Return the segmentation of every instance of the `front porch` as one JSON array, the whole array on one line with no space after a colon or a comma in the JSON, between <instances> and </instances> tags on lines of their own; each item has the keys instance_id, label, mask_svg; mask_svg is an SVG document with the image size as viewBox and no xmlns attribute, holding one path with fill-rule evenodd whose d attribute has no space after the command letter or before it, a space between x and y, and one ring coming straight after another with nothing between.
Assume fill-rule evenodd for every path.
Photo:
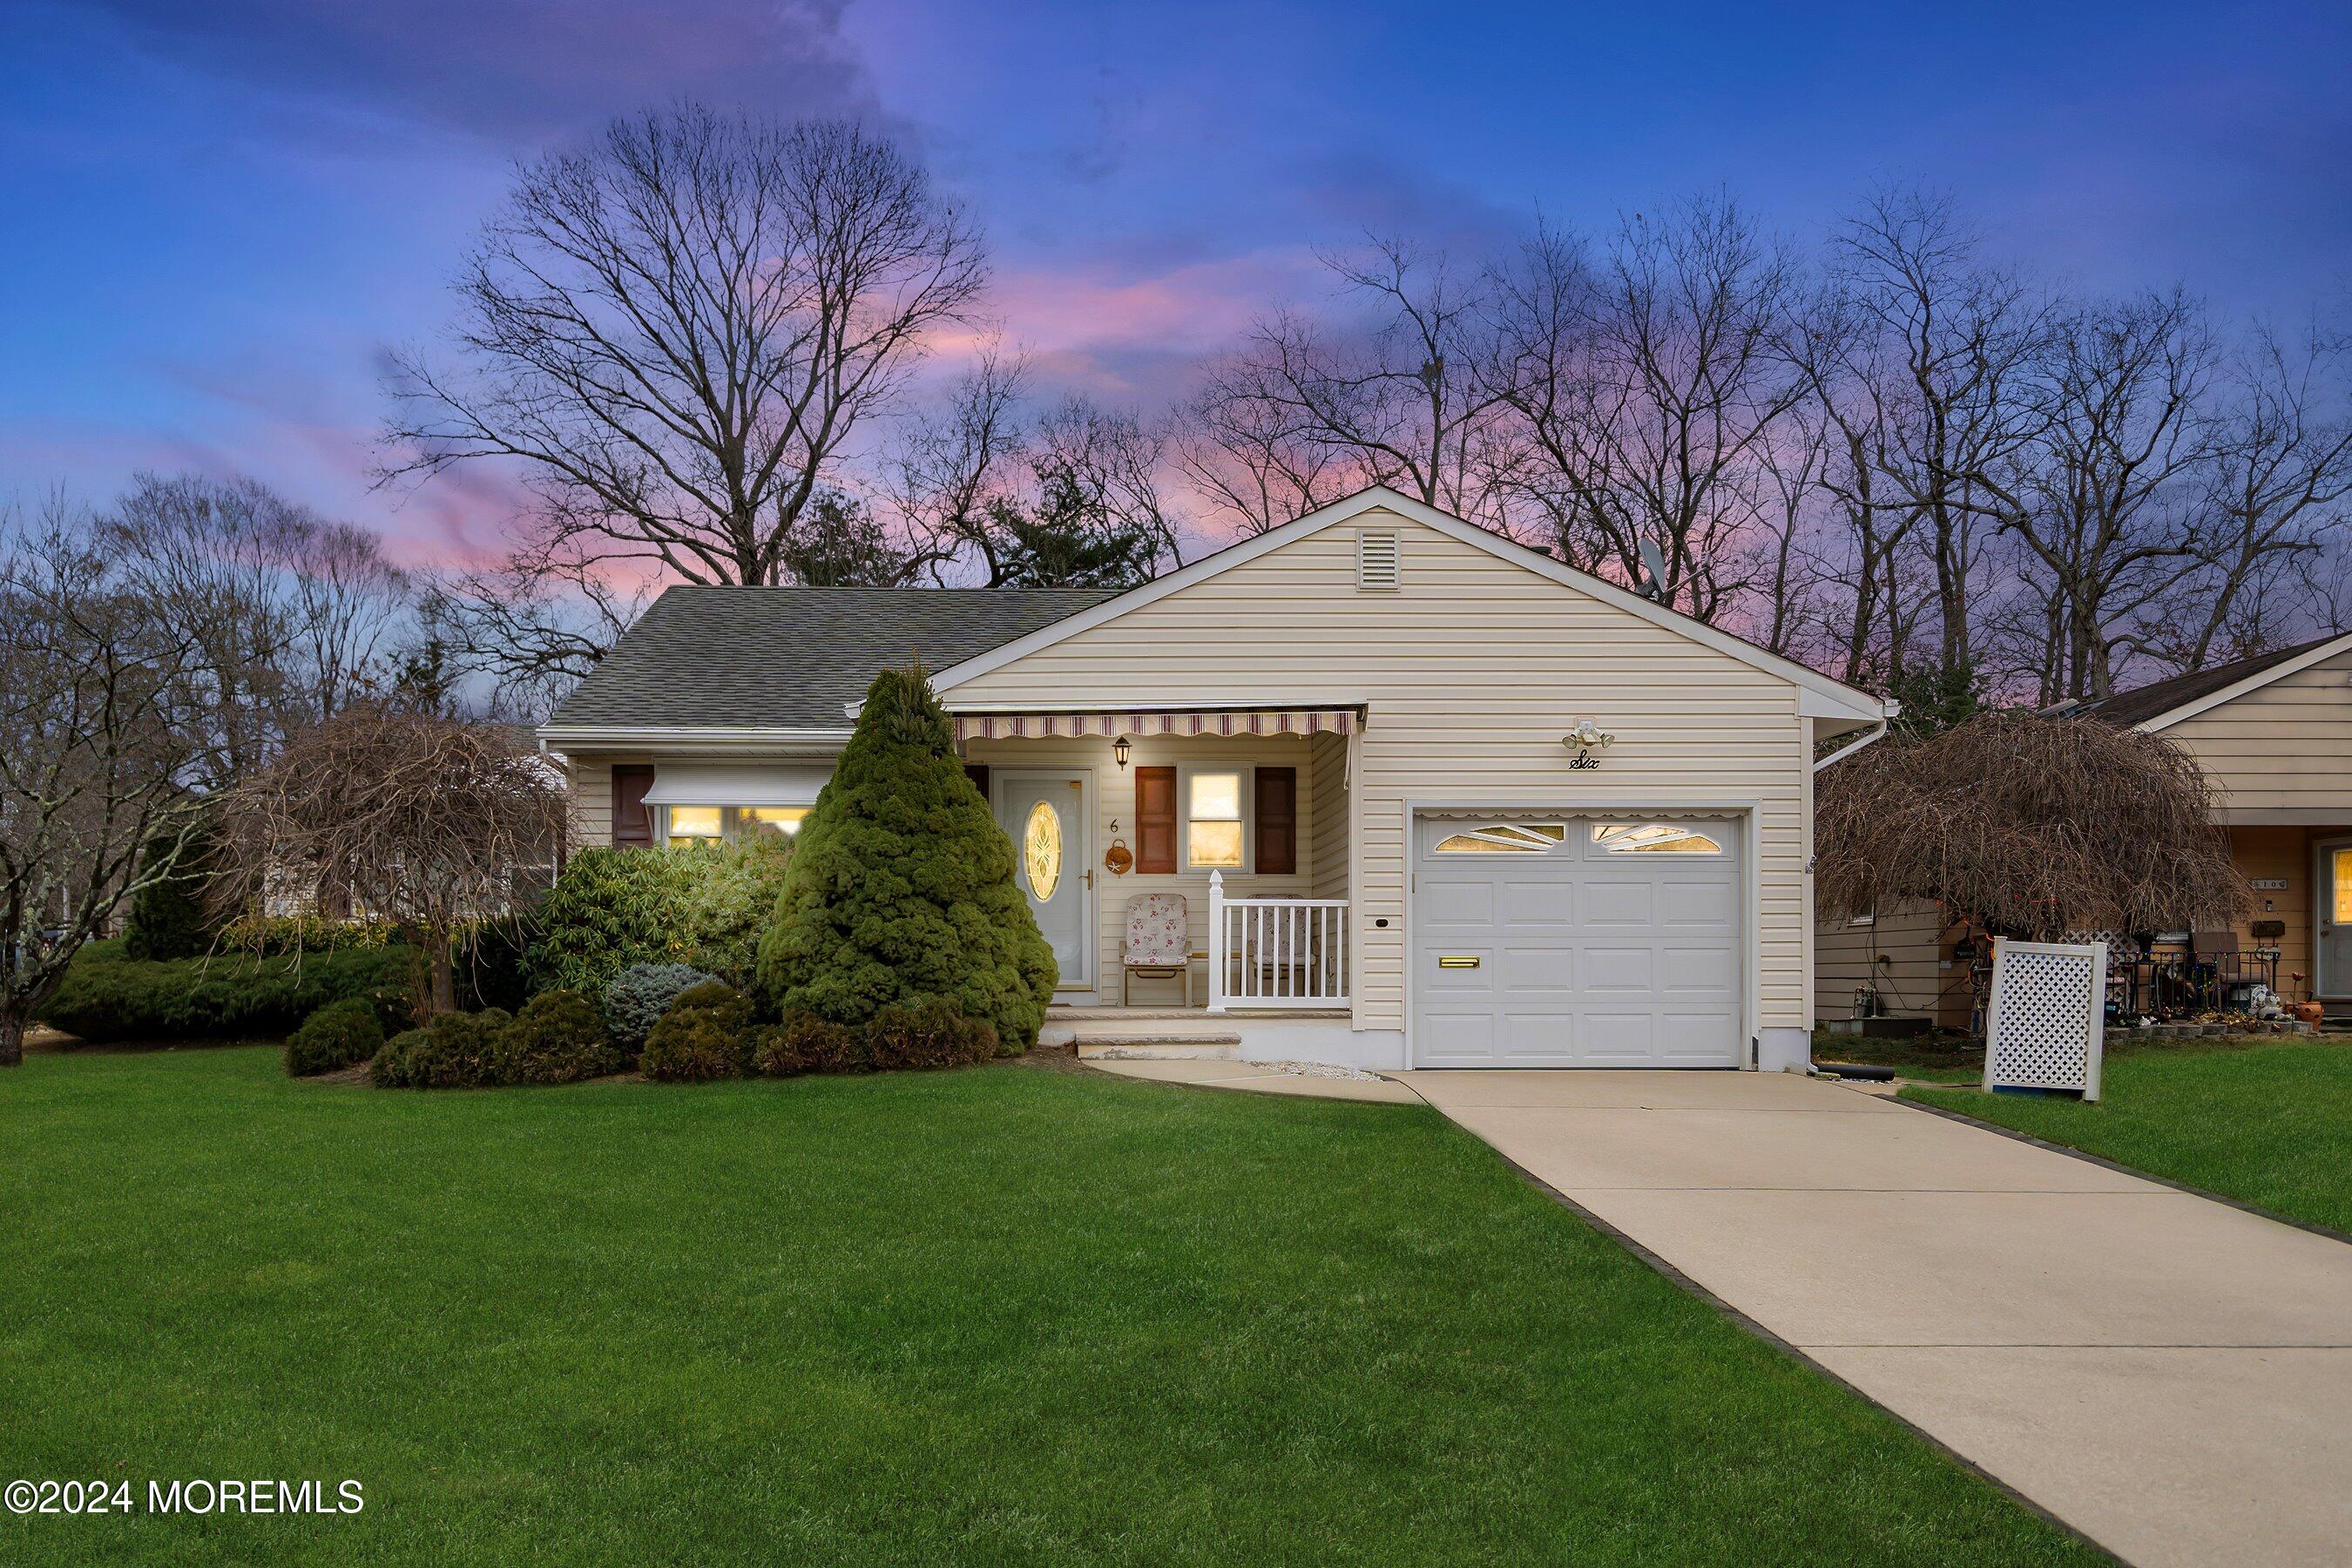
<instances>
[{"instance_id":1,"label":"front porch","mask_svg":"<svg viewBox=\"0 0 2352 1568\"><path fill-rule=\"evenodd\" d=\"M2352 1016L2352 826L2326 821L2310 823L2233 823L2228 828L2233 862L2253 888L2253 910L2233 933L2246 954L2261 954L2276 972L2275 988L2285 1002L2317 1002L2332 1021Z\"/></svg>"},{"instance_id":2,"label":"front porch","mask_svg":"<svg viewBox=\"0 0 2352 1568\"><path fill-rule=\"evenodd\" d=\"M1351 1027L1357 935L1351 917L1349 758L1361 715L1345 708L1160 710L1114 713L957 714L959 742L968 767L1017 849L1020 879L1062 971L1046 1037L1104 1048L1215 1047L1257 1054L1262 1040L1297 1047L1300 1028L1345 1033Z\"/></svg>"}]
</instances>

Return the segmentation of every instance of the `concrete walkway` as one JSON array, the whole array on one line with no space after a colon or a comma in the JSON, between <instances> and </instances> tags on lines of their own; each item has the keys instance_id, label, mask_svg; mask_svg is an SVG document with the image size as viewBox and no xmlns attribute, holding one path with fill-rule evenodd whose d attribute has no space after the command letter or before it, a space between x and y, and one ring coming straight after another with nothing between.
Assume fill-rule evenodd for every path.
<instances>
[{"instance_id":1,"label":"concrete walkway","mask_svg":"<svg viewBox=\"0 0 2352 1568\"><path fill-rule=\"evenodd\" d=\"M2121 1556L2139 1563L2343 1563L2352 1558L2352 1246L1856 1090L1796 1077L1744 1073L1417 1071L1391 1075L1517 1163L1768 1331Z\"/></svg>"}]
</instances>

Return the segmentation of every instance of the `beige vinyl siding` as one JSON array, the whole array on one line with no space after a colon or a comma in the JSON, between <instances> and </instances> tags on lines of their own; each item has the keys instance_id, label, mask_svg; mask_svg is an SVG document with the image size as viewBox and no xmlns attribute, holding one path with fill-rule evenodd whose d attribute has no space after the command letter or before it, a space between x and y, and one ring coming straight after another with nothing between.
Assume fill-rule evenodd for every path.
<instances>
[{"instance_id":1,"label":"beige vinyl siding","mask_svg":"<svg viewBox=\"0 0 2352 1568\"><path fill-rule=\"evenodd\" d=\"M1927 1018L1948 1027L1965 1026L1970 1004L1964 972L1944 967L1948 933L1938 909L1929 901L1914 900L1885 908L1869 925L1824 920L1816 930L1816 1016L1823 1021L1851 1018L1856 988L1868 984L1879 992L1887 1016L1904 1018Z\"/></svg>"},{"instance_id":2,"label":"beige vinyl siding","mask_svg":"<svg viewBox=\"0 0 2352 1568\"><path fill-rule=\"evenodd\" d=\"M1115 837L1133 851L1137 846L1134 771L1135 767L1234 764L1290 765L1298 769L1297 834L1301 847L1312 841L1326 805L1311 775L1307 738L1296 736L1239 738L1161 736L1134 738L1129 767L1118 768L1108 739L975 740L967 743L967 761L990 766L992 788L998 774L1028 770L1090 773L1095 803L1094 839L1089 865L1069 872L1093 871L1098 927L1097 987L1107 1002L1119 995L1127 907L1131 899L1144 893L1172 892L1185 896L1194 963L1193 1001L1202 1005L1207 998L1207 973L1209 872L1180 871L1174 874L1110 873L1101 861ZM1231 896L1307 897L1312 889L1309 868L1302 855L1299 871L1285 877L1227 872L1223 884ZM1138 983L1133 1000L1138 1006L1176 1004L1182 993L1172 980Z\"/></svg>"},{"instance_id":3,"label":"beige vinyl siding","mask_svg":"<svg viewBox=\"0 0 2352 1568\"><path fill-rule=\"evenodd\" d=\"M2158 731L2188 750L2222 793L2221 820L2231 823L2310 824L2352 821L2352 651L2346 652Z\"/></svg>"},{"instance_id":4,"label":"beige vinyl siding","mask_svg":"<svg viewBox=\"0 0 2352 1568\"><path fill-rule=\"evenodd\" d=\"M1349 814L1346 806L1347 737L1325 734L1314 737L1310 744L1311 765L1301 780L1305 796L1327 803L1327 808L1315 814L1313 835L1300 834L1301 854L1315 897L1345 898L1348 890Z\"/></svg>"},{"instance_id":5,"label":"beige vinyl siding","mask_svg":"<svg viewBox=\"0 0 2352 1568\"><path fill-rule=\"evenodd\" d=\"M1353 779L1357 1027L1402 1030L1404 1022L1407 803L1457 802L1573 811L1580 800L1757 807L1759 973L1749 989L1759 1026L1803 1027L1810 1019L1810 753L1794 684L1648 620L1399 515L1376 510L1283 546L954 687L950 705L1158 705L1354 701L1369 707ZM1391 593L1356 589L1356 534L1366 526L1402 533L1402 585ZM1595 770L1571 772L1560 735L1586 716L1617 737Z\"/></svg>"},{"instance_id":6,"label":"beige vinyl siding","mask_svg":"<svg viewBox=\"0 0 2352 1568\"><path fill-rule=\"evenodd\" d=\"M630 760L602 754L589 754L566 757L570 781L572 844L576 847L608 847L611 843L613 797L611 770L615 762Z\"/></svg>"}]
</instances>

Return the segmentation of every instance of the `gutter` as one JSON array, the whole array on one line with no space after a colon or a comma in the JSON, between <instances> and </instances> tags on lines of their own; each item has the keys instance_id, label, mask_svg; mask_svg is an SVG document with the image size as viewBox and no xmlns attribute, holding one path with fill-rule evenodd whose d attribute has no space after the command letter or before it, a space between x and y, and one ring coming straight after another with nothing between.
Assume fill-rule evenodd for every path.
<instances>
[{"instance_id":1,"label":"gutter","mask_svg":"<svg viewBox=\"0 0 2352 1568\"><path fill-rule=\"evenodd\" d=\"M1884 738L1887 732L1891 720L1902 711L1899 704L1889 702L1886 706L1886 716L1874 725L1858 740L1816 761L1812 766L1812 772L1817 774L1832 764L1851 756Z\"/></svg>"},{"instance_id":2,"label":"gutter","mask_svg":"<svg viewBox=\"0 0 2352 1568\"><path fill-rule=\"evenodd\" d=\"M855 732L850 727L804 728L711 726L621 726L550 725L539 727L535 735L541 752L570 752L572 749L783 753L802 751L827 754L837 752Z\"/></svg>"}]
</instances>

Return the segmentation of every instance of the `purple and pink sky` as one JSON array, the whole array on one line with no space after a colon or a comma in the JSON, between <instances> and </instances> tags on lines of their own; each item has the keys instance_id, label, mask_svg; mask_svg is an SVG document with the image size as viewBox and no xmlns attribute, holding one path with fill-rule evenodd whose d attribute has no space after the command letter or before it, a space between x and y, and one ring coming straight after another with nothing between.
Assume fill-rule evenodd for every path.
<instances>
[{"instance_id":1,"label":"purple and pink sky","mask_svg":"<svg viewBox=\"0 0 2352 1568\"><path fill-rule=\"evenodd\" d=\"M1726 187L1804 246L1873 184L1917 182L1950 191L2002 256L2090 289L2181 279L2231 314L2352 310L2352 5L1686 5L1315 4L947 4L940 0L698 0L693 5L496 0L12 0L0 25L0 500L69 489L102 500L137 467L249 472L323 510L383 528L410 561L492 552L510 496L488 474L394 496L368 489L383 348L429 339L446 316L445 284L518 159L583 135L612 114L685 96L779 114L855 113L899 133L990 233L999 274L992 306L1039 380L1152 413L1183 392L1195 365L1268 305L1322 297L1313 253L1378 229L1477 254L1510 235L1534 212L1581 227L1672 195Z\"/></svg>"}]
</instances>

